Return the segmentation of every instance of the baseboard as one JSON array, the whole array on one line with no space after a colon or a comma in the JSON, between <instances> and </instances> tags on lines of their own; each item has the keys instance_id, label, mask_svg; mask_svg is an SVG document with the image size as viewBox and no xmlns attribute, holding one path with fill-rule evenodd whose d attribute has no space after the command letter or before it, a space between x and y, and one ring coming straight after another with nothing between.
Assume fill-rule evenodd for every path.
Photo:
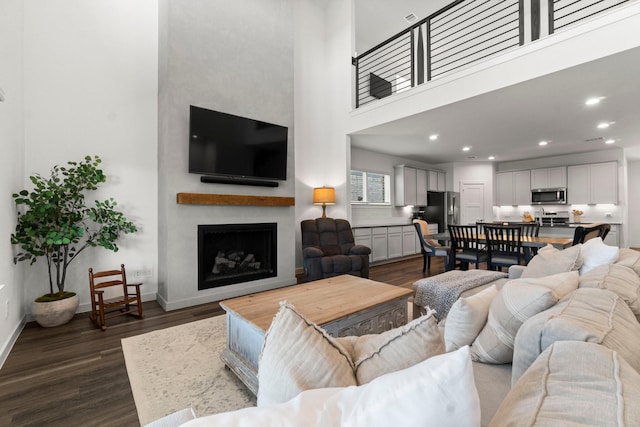
<instances>
[{"instance_id":1,"label":"baseboard","mask_svg":"<svg viewBox=\"0 0 640 427\"><path fill-rule=\"evenodd\" d=\"M276 282L265 283L256 285L245 286L241 288L236 288L225 290L220 290L214 294L209 294L201 296L197 296L169 302L162 295L157 294L155 299L165 311L170 311L208 303L221 301L236 297L273 289L294 285L296 284L296 279L284 279Z\"/></svg>"},{"instance_id":2,"label":"baseboard","mask_svg":"<svg viewBox=\"0 0 640 427\"><path fill-rule=\"evenodd\" d=\"M390 259L373 262L370 263L370 267L373 267L388 264L411 259L420 258L423 256L420 254L411 254L413 255L408 255L400 257L395 257Z\"/></svg>"},{"instance_id":3,"label":"baseboard","mask_svg":"<svg viewBox=\"0 0 640 427\"><path fill-rule=\"evenodd\" d=\"M26 316L24 316L21 321L18 325L5 345L0 354L0 369L1 369L9 355L11 351L27 322Z\"/></svg>"},{"instance_id":4,"label":"baseboard","mask_svg":"<svg viewBox=\"0 0 640 427\"><path fill-rule=\"evenodd\" d=\"M79 313L83 313L92 311L91 310L91 304L88 302L84 303L79 304L76 314ZM151 301L156 300L156 294L154 293L143 293L141 296L143 302ZM35 320L31 318L29 321Z\"/></svg>"}]
</instances>

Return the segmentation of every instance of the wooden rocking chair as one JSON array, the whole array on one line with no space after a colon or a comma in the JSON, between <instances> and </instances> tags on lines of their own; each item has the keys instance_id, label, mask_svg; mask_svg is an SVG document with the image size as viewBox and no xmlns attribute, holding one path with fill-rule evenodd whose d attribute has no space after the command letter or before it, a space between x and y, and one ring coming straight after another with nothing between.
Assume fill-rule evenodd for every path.
<instances>
[{"instance_id":1,"label":"wooden rocking chair","mask_svg":"<svg viewBox=\"0 0 640 427\"><path fill-rule=\"evenodd\" d=\"M140 287L143 283L127 284L125 267L123 263L120 270L111 270L99 272L94 272L92 268L89 268L89 278L92 303L92 311L91 318L103 331L106 330L106 319L126 314L131 314L143 318L143 310L140 292ZM114 289L110 293L114 292L118 295L106 299L104 295L107 288Z\"/></svg>"}]
</instances>

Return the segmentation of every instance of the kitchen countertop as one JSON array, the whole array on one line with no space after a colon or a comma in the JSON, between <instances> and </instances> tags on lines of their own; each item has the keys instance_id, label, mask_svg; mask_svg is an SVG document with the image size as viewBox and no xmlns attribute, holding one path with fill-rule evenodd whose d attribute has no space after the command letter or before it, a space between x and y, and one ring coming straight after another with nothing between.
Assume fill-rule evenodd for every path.
<instances>
[{"instance_id":1,"label":"kitchen countertop","mask_svg":"<svg viewBox=\"0 0 640 427\"><path fill-rule=\"evenodd\" d=\"M554 227L575 227L583 225L588 225L596 223L607 223L613 225L620 225L623 223L618 220L607 221L609 220L584 220L580 222L569 222L562 224L556 224L552 225L546 224L542 224L541 227L549 228ZM505 223L511 223L509 222L518 223L522 223L522 221L516 221L508 219L503 221ZM502 220L497 219L496 222L500 222ZM492 222L487 222L488 225Z\"/></svg>"},{"instance_id":2,"label":"kitchen countertop","mask_svg":"<svg viewBox=\"0 0 640 427\"><path fill-rule=\"evenodd\" d=\"M382 227L403 226L412 225L412 219L403 217L396 217L398 218L381 219L368 221L364 221L354 222L351 224L352 228L365 228Z\"/></svg>"},{"instance_id":3,"label":"kitchen countertop","mask_svg":"<svg viewBox=\"0 0 640 427\"><path fill-rule=\"evenodd\" d=\"M352 223L352 228L367 228L382 227L405 226L412 224L412 219L398 218L396 219L382 220L367 222ZM618 220L610 221L599 220L595 221L583 221L579 223L574 222L570 222L566 224L541 225L542 228L574 228L583 225L588 225L595 223L605 222L614 225L621 225L622 223ZM503 222L516 222L520 223L521 221L506 220Z\"/></svg>"}]
</instances>

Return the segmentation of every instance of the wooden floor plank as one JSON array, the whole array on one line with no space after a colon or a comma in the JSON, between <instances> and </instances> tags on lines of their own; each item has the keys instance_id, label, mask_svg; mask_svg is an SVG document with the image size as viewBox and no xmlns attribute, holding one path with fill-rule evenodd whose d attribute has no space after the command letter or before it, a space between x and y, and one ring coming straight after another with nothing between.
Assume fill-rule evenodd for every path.
<instances>
[{"instance_id":1,"label":"wooden floor plank","mask_svg":"<svg viewBox=\"0 0 640 427\"><path fill-rule=\"evenodd\" d=\"M45 329L34 323L27 324L15 344L0 372L0 426L24 427L31 426L135 426L139 425L121 348L121 339L206 318L224 313L217 302L165 313L154 300L144 304L145 318L141 320L133 317L123 316L111 320L106 331L99 330L89 319L88 313L77 314L69 324L54 328ZM439 256L432 259L431 272L422 273L422 257L371 267L369 279L408 288L418 279L443 272L444 266Z\"/></svg>"}]
</instances>

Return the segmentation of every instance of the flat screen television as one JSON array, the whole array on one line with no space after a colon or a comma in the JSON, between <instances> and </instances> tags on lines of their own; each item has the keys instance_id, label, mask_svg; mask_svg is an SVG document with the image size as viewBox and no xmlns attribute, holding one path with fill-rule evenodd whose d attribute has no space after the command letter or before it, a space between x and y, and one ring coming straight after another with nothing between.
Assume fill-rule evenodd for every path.
<instances>
[{"instance_id":1,"label":"flat screen television","mask_svg":"<svg viewBox=\"0 0 640 427\"><path fill-rule=\"evenodd\" d=\"M189 172L194 174L269 180L286 180L288 131L287 127L194 106L190 106L189 139Z\"/></svg>"}]
</instances>

